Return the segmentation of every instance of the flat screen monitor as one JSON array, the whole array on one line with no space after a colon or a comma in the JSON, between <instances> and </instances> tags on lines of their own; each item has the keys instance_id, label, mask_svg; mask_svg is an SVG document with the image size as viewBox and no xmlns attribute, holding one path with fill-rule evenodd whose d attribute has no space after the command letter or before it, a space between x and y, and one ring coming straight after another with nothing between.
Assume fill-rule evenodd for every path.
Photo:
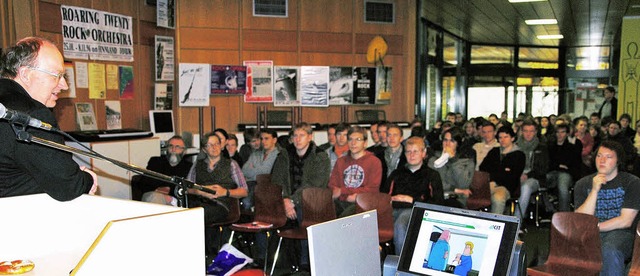
<instances>
[{"instance_id":1,"label":"flat screen monitor","mask_svg":"<svg viewBox=\"0 0 640 276\"><path fill-rule=\"evenodd\" d=\"M398 265L398 275L473 275L508 275L512 257L516 244L520 220L515 217L421 203L416 203L413 208L410 222Z\"/></svg>"},{"instance_id":2,"label":"flat screen monitor","mask_svg":"<svg viewBox=\"0 0 640 276\"><path fill-rule=\"evenodd\" d=\"M154 137L159 137L162 141L166 141L175 135L174 121L173 114L172 110L149 110L150 126L151 130L154 134Z\"/></svg>"}]
</instances>

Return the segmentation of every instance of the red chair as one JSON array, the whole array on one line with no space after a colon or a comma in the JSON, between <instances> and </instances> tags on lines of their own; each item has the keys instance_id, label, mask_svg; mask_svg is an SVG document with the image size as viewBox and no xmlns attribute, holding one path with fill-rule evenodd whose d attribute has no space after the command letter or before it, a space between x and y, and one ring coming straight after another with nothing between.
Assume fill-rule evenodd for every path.
<instances>
[{"instance_id":1,"label":"red chair","mask_svg":"<svg viewBox=\"0 0 640 276\"><path fill-rule=\"evenodd\" d=\"M239 224L232 224L230 228L233 231L230 238L229 243L232 243L235 231L247 233L251 233L266 232L267 236L267 249L270 238L270 231L277 229L285 225L287 220L285 212L281 186L270 183L270 179L261 178L255 188L254 198L255 214L253 221L251 222ZM265 272L268 262L268 253L266 252L264 267Z\"/></svg>"},{"instance_id":2,"label":"red chair","mask_svg":"<svg viewBox=\"0 0 640 276\"><path fill-rule=\"evenodd\" d=\"M490 211L491 203L490 176L488 172L479 171L475 171L473 176L471 185L469 187L472 193L467 200L467 209L473 210L477 210Z\"/></svg>"},{"instance_id":3,"label":"red chair","mask_svg":"<svg viewBox=\"0 0 640 276\"><path fill-rule=\"evenodd\" d=\"M575 275L579 276L592 275L599 275L602 266L601 245L597 218L591 215L581 213L569 212L558 212L553 215L551 224L550 235L550 239L549 256L544 265L526 269L528 275Z\"/></svg>"},{"instance_id":4,"label":"red chair","mask_svg":"<svg viewBox=\"0 0 640 276\"><path fill-rule=\"evenodd\" d=\"M218 250L222 245L222 237L223 231L225 226L227 226L236 222L240 219L240 209L239 200L236 198L230 198L229 203L229 212L227 216L224 221L219 222L211 224L207 226L213 228L218 228Z\"/></svg>"},{"instance_id":5,"label":"red chair","mask_svg":"<svg viewBox=\"0 0 640 276\"><path fill-rule=\"evenodd\" d=\"M373 192L371 193L361 193L356 195L356 213L361 213L366 211L377 210L379 243L386 243L392 240L394 236L393 213L393 209L391 203L391 195L384 193Z\"/></svg>"},{"instance_id":6,"label":"red chair","mask_svg":"<svg viewBox=\"0 0 640 276\"><path fill-rule=\"evenodd\" d=\"M299 227L282 231L277 234L280 237L274 258L274 260L270 274L273 275L279 253L281 243L283 238L291 239L304 240L308 239L307 234L307 227L316 224L332 220L336 218L336 212L332 197L332 191L326 188L322 188L310 187L312 188L307 188L302 191L302 205L303 219Z\"/></svg>"}]
</instances>

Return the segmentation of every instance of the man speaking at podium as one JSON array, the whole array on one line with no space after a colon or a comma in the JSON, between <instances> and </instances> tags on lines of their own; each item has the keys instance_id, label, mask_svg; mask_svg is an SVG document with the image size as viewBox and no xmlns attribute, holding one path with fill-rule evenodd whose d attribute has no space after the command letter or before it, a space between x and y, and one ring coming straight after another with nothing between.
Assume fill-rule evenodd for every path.
<instances>
[{"instance_id":1,"label":"man speaking at podium","mask_svg":"<svg viewBox=\"0 0 640 276\"><path fill-rule=\"evenodd\" d=\"M63 201L71 200L85 193L94 194L97 189L97 177L95 173L83 167L79 167L72 159L72 154L33 143L18 141L11 122L0 118L0 197L46 193L56 200ZM64 64L62 55L52 42L42 38L28 37L19 41L3 53L0 62L0 102L6 109L22 113L58 128L58 123L49 108L56 106L57 94L69 88L64 77ZM27 130L32 136L63 144L64 140L62 135L28 126ZM14 125L16 130L24 129L22 125Z\"/></svg>"}]
</instances>

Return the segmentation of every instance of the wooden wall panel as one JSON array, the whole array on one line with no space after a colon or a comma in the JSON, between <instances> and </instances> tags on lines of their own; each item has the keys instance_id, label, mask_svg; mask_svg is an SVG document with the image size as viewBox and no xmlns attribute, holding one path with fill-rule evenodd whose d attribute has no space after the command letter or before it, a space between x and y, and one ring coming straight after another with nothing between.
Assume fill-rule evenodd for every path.
<instances>
[{"instance_id":1,"label":"wooden wall panel","mask_svg":"<svg viewBox=\"0 0 640 276\"><path fill-rule=\"evenodd\" d=\"M338 33L316 32L301 32L301 51L305 52L348 53L352 53L352 35L348 33Z\"/></svg>"},{"instance_id":2,"label":"wooden wall panel","mask_svg":"<svg viewBox=\"0 0 640 276\"><path fill-rule=\"evenodd\" d=\"M273 31L251 30L244 30L242 40L243 50L278 51L297 51L297 32L291 31Z\"/></svg>"},{"instance_id":3,"label":"wooden wall panel","mask_svg":"<svg viewBox=\"0 0 640 276\"><path fill-rule=\"evenodd\" d=\"M178 4L178 19L180 27L220 28L239 28L239 1L235 0L189 0L187 1L176 1Z\"/></svg>"},{"instance_id":4,"label":"wooden wall panel","mask_svg":"<svg viewBox=\"0 0 640 276\"><path fill-rule=\"evenodd\" d=\"M288 0L288 18L260 17L253 17L253 0L242 0L242 26L244 29L267 30L298 30L298 4L303 0Z\"/></svg>"},{"instance_id":5,"label":"wooden wall panel","mask_svg":"<svg viewBox=\"0 0 640 276\"><path fill-rule=\"evenodd\" d=\"M299 57L296 52L280 52L258 51L242 51L242 60L272 60L274 63L274 65L291 65L300 64Z\"/></svg>"},{"instance_id":6,"label":"wooden wall panel","mask_svg":"<svg viewBox=\"0 0 640 276\"><path fill-rule=\"evenodd\" d=\"M341 1L329 0L316 0L312 1L300 1L301 8L300 9L301 24L300 29L303 31L321 32L342 33L350 34L353 29L353 21L357 19L353 17L354 10L352 5L345 0Z\"/></svg>"},{"instance_id":7,"label":"wooden wall panel","mask_svg":"<svg viewBox=\"0 0 640 276\"><path fill-rule=\"evenodd\" d=\"M301 53L300 56L301 57L300 64L302 65L325 66L354 66L354 56L350 54L345 54L323 53Z\"/></svg>"},{"instance_id":8,"label":"wooden wall panel","mask_svg":"<svg viewBox=\"0 0 640 276\"><path fill-rule=\"evenodd\" d=\"M236 51L209 50L183 50L180 62L185 63L198 63L221 64L241 64L239 57L239 53Z\"/></svg>"},{"instance_id":9,"label":"wooden wall panel","mask_svg":"<svg viewBox=\"0 0 640 276\"><path fill-rule=\"evenodd\" d=\"M220 49L237 50L239 47L239 43L238 30L232 29L219 29L197 28L185 28L180 28L180 47L183 49Z\"/></svg>"},{"instance_id":10,"label":"wooden wall panel","mask_svg":"<svg viewBox=\"0 0 640 276\"><path fill-rule=\"evenodd\" d=\"M60 8L60 5L49 3L43 2L39 4L39 13L40 31L46 32L57 33L61 33L62 27Z\"/></svg>"}]
</instances>

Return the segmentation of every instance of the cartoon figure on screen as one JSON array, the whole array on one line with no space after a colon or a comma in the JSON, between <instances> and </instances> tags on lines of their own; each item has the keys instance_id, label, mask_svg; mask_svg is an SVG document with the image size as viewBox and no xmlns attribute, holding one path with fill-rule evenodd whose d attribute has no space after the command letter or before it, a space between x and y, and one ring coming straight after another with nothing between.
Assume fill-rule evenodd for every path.
<instances>
[{"instance_id":1,"label":"cartoon figure on screen","mask_svg":"<svg viewBox=\"0 0 640 276\"><path fill-rule=\"evenodd\" d=\"M423 266L427 268L443 271L446 269L449 254L450 246L449 248L450 230L444 230L438 239L432 247L430 254L428 254L428 260Z\"/></svg>"},{"instance_id":2,"label":"cartoon figure on screen","mask_svg":"<svg viewBox=\"0 0 640 276\"><path fill-rule=\"evenodd\" d=\"M456 266L454 270L454 275L461 275L466 276L469 271L471 270L472 266L472 259L471 255L473 252L474 244L470 241L465 242L465 247L462 254L458 253L455 258L453 262Z\"/></svg>"}]
</instances>

